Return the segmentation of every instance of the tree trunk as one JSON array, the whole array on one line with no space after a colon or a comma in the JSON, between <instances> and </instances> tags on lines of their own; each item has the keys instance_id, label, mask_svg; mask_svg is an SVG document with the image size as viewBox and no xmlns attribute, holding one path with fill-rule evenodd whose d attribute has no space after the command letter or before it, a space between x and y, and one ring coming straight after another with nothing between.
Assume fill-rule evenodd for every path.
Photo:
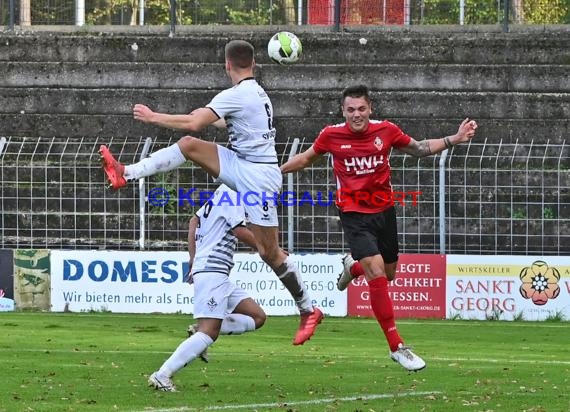
<instances>
[{"instance_id":1,"label":"tree trunk","mask_svg":"<svg viewBox=\"0 0 570 412\"><path fill-rule=\"evenodd\" d=\"M130 26L135 26L137 25L138 9L138 0L131 0L130 4L131 8L131 13Z\"/></svg>"},{"instance_id":2,"label":"tree trunk","mask_svg":"<svg viewBox=\"0 0 570 412\"><path fill-rule=\"evenodd\" d=\"M31 0L21 0L20 5L20 25L23 26L31 26Z\"/></svg>"},{"instance_id":3,"label":"tree trunk","mask_svg":"<svg viewBox=\"0 0 570 412\"><path fill-rule=\"evenodd\" d=\"M297 23L296 18L296 13L295 0L284 0L283 3L284 10L285 14L286 24L295 24ZM308 0L303 0L306 1L310 1Z\"/></svg>"},{"instance_id":4,"label":"tree trunk","mask_svg":"<svg viewBox=\"0 0 570 412\"><path fill-rule=\"evenodd\" d=\"M516 24L523 24L524 22L524 15L523 0L511 0L513 4L514 16L514 20ZM503 0L506 1L508 0Z\"/></svg>"}]
</instances>

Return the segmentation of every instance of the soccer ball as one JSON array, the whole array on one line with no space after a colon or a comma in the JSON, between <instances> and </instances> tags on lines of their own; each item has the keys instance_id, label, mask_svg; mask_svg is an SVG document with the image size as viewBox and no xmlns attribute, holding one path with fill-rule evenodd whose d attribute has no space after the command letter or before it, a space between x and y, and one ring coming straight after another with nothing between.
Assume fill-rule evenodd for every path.
<instances>
[{"instance_id":1,"label":"soccer ball","mask_svg":"<svg viewBox=\"0 0 570 412\"><path fill-rule=\"evenodd\" d=\"M300 40L295 34L285 31L281 31L272 36L268 43L268 55L273 61L279 64L292 64L299 60L302 53L302 45Z\"/></svg>"}]
</instances>

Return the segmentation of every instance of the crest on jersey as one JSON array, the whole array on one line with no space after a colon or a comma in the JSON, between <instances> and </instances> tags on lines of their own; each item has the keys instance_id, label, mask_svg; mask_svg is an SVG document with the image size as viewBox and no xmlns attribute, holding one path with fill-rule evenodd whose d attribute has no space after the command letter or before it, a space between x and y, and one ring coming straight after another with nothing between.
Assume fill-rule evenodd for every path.
<instances>
[{"instance_id":1,"label":"crest on jersey","mask_svg":"<svg viewBox=\"0 0 570 412\"><path fill-rule=\"evenodd\" d=\"M214 298L215 297L211 297L207 304L210 310L211 311L215 310L215 309L218 305L218 304Z\"/></svg>"},{"instance_id":2,"label":"crest on jersey","mask_svg":"<svg viewBox=\"0 0 570 412\"><path fill-rule=\"evenodd\" d=\"M375 145L378 151L380 151L381 150L383 146L383 142L381 138L377 136L376 136L374 141L374 145Z\"/></svg>"}]
</instances>

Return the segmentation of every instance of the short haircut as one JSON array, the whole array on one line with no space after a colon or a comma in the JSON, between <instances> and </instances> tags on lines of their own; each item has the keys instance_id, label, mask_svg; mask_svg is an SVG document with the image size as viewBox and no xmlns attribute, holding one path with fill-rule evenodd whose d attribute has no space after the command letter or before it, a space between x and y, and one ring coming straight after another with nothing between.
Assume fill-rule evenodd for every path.
<instances>
[{"instance_id":1,"label":"short haircut","mask_svg":"<svg viewBox=\"0 0 570 412\"><path fill-rule=\"evenodd\" d=\"M342 96L341 105L345 105L344 104L346 97L359 98L364 98L370 105L370 99L368 87L364 85L356 85L354 86L350 86L343 90Z\"/></svg>"},{"instance_id":2,"label":"short haircut","mask_svg":"<svg viewBox=\"0 0 570 412\"><path fill-rule=\"evenodd\" d=\"M226 44L225 49L225 58L238 68L243 69L247 68L252 67L253 63L254 55L254 47L249 42L242 40L233 40Z\"/></svg>"}]
</instances>

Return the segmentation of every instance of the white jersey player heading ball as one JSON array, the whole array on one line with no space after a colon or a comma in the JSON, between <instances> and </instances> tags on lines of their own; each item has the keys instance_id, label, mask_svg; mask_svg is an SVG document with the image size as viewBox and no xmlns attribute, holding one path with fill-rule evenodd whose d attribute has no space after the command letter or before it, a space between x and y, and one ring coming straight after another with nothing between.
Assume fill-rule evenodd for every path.
<instances>
[{"instance_id":1,"label":"white jersey player heading ball","mask_svg":"<svg viewBox=\"0 0 570 412\"><path fill-rule=\"evenodd\" d=\"M275 130L273 126L273 107L267 94L254 78L254 47L244 40L232 40L225 47L225 69L232 82L233 86L215 96L210 103L187 114L175 115L155 112L145 105L135 104L133 111L134 118L143 122L168 128L187 131L199 131L210 125L227 127L232 150L191 136L182 137L176 144L155 152L149 157L129 166L124 166L116 160L106 146L101 146L100 151L103 161L103 167L112 187L118 189L126 185L128 181L175 169L190 160L202 167L205 171L237 192L250 192L259 195L258 201L252 201L244 206L250 220L248 227L254 235L258 252L263 260L271 267L293 298L301 316L301 321L293 341L293 345L300 345L309 340L324 317L320 309L312 306L312 300L295 264L281 248L278 242L279 237L276 202L267 201L264 196L270 197L280 192L283 178L277 162L275 150Z\"/></svg>"}]
</instances>

